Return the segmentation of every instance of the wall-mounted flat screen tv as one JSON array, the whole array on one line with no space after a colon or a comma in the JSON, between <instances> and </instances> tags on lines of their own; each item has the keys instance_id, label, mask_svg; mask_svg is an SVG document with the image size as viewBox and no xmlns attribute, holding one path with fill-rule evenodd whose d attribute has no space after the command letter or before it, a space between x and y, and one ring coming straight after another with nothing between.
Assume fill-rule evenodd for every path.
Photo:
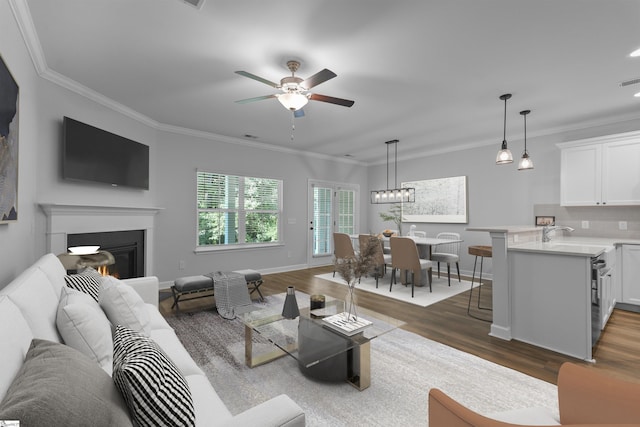
<instances>
[{"instance_id":1,"label":"wall-mounted flat screen tv","mask_svg":"<svg viewBox=\"0 0 640 427\"><path fill-rule=\"evenodd\" d=\"M145 145L64 116L63 123L63 179L89 181L110 184L114 186L124 186L149 190L149 147Z\"/></svg>"}]
</instances>

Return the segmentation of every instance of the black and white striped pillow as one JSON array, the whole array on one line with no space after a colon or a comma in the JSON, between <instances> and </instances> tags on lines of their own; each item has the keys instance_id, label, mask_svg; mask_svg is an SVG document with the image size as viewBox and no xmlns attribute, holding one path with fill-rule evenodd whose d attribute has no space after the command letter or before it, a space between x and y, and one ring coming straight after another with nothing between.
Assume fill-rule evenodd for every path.
<instances>
[{"instance_id":1,"label":"black and white striped pillow","mask_svg":"<svg viewBox=\"0 0 640 427\"><path fill-rule=\"evenodd\" d=\"M142 426L195 426L195 416L192 397L186 381L178 369L153 340L142 335L122 325L118 325L113 339L114 343L113 378L116 385L122 394L137 425Z\"/></svg>"},{"instance_id":2,"label":"black and white striped pillow","mask_svg":"<svg viewBox=\"0 0 640 427\"><path fill-rule=\"evenodd\" d=\"M85 293L89 295L98 303L102 277L94 268L88 268L77 274L65 275L65 281L66 285L71 288Z\"/></svg>"}]
</instances>

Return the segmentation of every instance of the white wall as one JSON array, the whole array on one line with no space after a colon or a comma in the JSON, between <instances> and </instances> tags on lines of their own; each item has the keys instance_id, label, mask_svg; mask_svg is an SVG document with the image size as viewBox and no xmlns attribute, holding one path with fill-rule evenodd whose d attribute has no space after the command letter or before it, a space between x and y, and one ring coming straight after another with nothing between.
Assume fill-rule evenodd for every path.
<instances>
[{"instance_id":1,"label":"white wall","mask_svg":"<svg viewBox=\"0 0 640 427\"><path fill-rule=\"evenodd\" d=\"M388 225L380 222L378 212L385 207L369 205L369 190L385 186L385 164L369 167L288 153L251 149L235 144L173 133L136 120L39 77L36 72L8 3L0 1L0 54L20 86L19 177L18 222L0 225L0 288L45 252L45 218L38 206L40 202L98 205L156 207L164 208L156 218L158 229L153 250L156 267L152 273L167 281L179 276L239 268L284 269L305 265L307 246L307 179L360 184L361 190L361 232L380 231ZM559 153L554 143L575 139L640 129L640 120L582 129L553 136L531 137L528 143L536 167L533 171L518 172L515 165L498 167L494 163L498 142L490 146L442 155L399 161L398 182L461 175L469 176L469 224L417 224L432 235L444 229L462 232L466 245L490 243L487 235L464 232L466 226L529 224L533 221L533 207L537 204L559 203ZM219 252L196 255L193 250L195 246L195 172L197 168L230 173L275 177L284 179L285 246L276 249ZM150 190L146 191L63 181L60 174L61 122L65 115L141 142L150 146ZM522 142L509 140L515 157L520 155ZM473 259L463 256L462 269L471 271ZM178 270L179 260L185 260L185 270ZM288 219L295 219L295 224L288 224Z\"/></svg>"},{"instance_id":2,"label":"white wall","mask_svg":"<svg viewBox=\"0 0 640 427\"><path fill-rule=\"evenodd\" d=\"M534 205L560 204L560 150L556 147L557 143L578 139L630 131L640 129L640 118L638 120L587 128L535 137L527 136L527 147L534 162L534 170L517 171L517 161L521 155L524 144L522 140L507 138L514 157L514 163L507 165L495 165L495 158L501 142L500 129L497 129L496 141L494 145L445 154L398 161L398 186L402 182L464 175L468 176L468 204L469 224L448 224L416 223L417 230L424 230L431 237L442 231L457 231L464 240L461 250L461 271L471 273L475 259L467 254L468 245L491 244L488 233L464 231L466 227L500 226L505 225L534 225ZM369 167L368 171L370 190L386 187L386 164ZM368 219L371 231L378 233L387 228L395 228L389 223L382 223L378 212L386 211L390 205L377 205L369 212ZM487 262L484 271L491 273L491 263ZM403 232L408 232L410 224L403 224ZM625 209L620 208L621 216Z\"/></svg>"},{"instance_id":3,"label":"white wall","mask_svg":"<svg viewBox=\"0 0 640 427\"><path fill-rule=\"evenodd\" d=\"M305 266L307 261L307 240L309 229L307 220L308 192L308 179L360 184L363 199L360 222L367 223L367 185L366 167L340 161L332 161L305 155L257 149L235 144L165 132L160 132L158 138L158 186L161 190L158 195L158 205L165 209L156 217L159 246L156 250L156 273L162 281L171 280L177 277L211 272L250 268L260 270L283 270ZM196 234L196 169L215 172L282 179L284 188L283 201L285 246L272 248L222 251L195 254ZM180 260L185 261L185 270L178 269ZM296 224L288 224L293 219Z\"/></svg>"}]
</instances>

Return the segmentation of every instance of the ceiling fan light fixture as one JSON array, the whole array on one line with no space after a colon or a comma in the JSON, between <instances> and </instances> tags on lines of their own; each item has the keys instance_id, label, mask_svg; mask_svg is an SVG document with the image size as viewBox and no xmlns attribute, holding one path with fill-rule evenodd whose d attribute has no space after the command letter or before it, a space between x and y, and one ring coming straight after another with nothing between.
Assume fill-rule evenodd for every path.
<instances>
[{"instance_id":1,"label":"ceiling fan light fixture","mask_svg":"<svg viewBox=\"0 0 640 427\"><path fill-rule=\"evenodd\" d=\"M288 92L277 95L277 98L282 105L289 110L296 111L302 108L307 104L309 100L307 96L303 94L296 92Z\"/></svg>"},{"instance_id":2,"label":"ceiling fan light fixture","mask_svg":"<svg viewBox=\"0 0 640 427\"><path fill-rule=\"evenodd\" d=\"M637 49L629 54L630 57L640 57L640 48Z\"/></svg>"}]
</instances>

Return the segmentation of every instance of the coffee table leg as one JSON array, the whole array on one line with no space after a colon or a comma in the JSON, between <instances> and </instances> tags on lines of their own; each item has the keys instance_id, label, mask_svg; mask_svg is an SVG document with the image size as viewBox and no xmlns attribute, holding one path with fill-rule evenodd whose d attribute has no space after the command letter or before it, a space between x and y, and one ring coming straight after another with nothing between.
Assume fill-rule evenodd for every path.
<instances>
[{"instance_id":1,"label":"coffee table leg","mask_svg":"<svg viewBox=\"0 0 640 427\"><path fill-rule=\"evenodd\" d=\"M352 353L350 363L350 373L348 383L355 387L360 391L362 391L369 387L371 383L370 347L370 341L359 345L350 350Z\"/></svg>"}]
</instances>

